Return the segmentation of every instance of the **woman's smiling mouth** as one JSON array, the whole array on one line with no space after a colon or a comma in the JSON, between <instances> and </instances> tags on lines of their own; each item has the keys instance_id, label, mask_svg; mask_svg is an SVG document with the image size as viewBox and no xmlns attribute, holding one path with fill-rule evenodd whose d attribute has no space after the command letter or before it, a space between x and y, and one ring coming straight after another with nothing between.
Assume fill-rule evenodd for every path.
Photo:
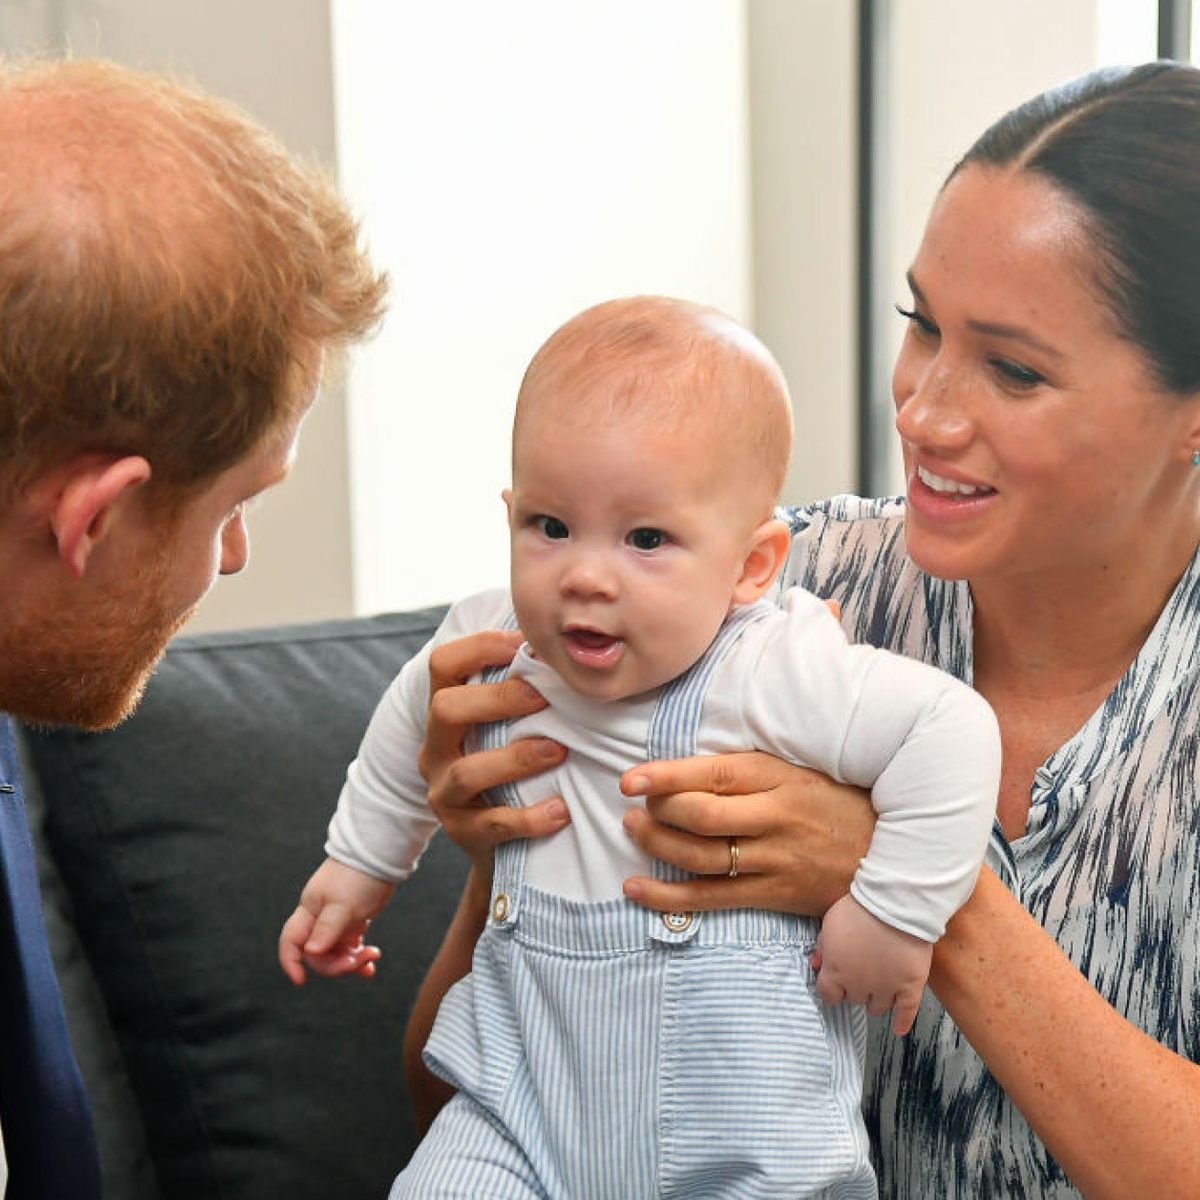
<instances>
[{"instance_id":1,"label":"woman's smiling mouth","mask_svg":"<svg viewBox=\"0 0 1200 1200\"><path fill-rule=\"evenodd\" d=\"M971 496L991 494L996 490L985 485L974 485L961 482L936 474L917 464L916 473L921 482L940 495L952 495Z\"/></svg>"}]
</instances>

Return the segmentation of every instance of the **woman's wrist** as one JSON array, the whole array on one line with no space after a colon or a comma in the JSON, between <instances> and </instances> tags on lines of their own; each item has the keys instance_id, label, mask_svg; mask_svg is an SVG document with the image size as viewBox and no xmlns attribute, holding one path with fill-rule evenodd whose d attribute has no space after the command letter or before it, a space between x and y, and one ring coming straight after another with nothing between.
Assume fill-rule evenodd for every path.
<instances>
[{"instance_id":1,"label":"woman's wrist","mask_svg":"<svg viewBox=\"0 0 1200 1200\"><path fill-rule=\"evenodd\" d=\"M491 885L491 872L482 868L478 865L473 865L468 875L460 902L460 915L465 931L470 930L476 938L486 925L490 905Z\"/></svg>"}]
</instances>

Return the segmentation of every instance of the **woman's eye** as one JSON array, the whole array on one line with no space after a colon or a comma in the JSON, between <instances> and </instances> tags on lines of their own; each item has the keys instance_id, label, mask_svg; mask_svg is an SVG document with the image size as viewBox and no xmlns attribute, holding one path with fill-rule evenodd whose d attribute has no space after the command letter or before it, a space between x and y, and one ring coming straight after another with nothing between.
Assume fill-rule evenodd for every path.
<instances>
[{"instance_id":1,"label":"woman's eye","mask_svg":"<svg viewBox=\"0 0 1200 1200\"><path fill-rule=\"evenodd\" d=\"M1045 377L1035 370L1012 360L1001 358L992 359L992 366L1008 381L1022 387L1033 387L1045 381Z\"/></svg>"},{"instance_id":2,"label":"woman's eye","mask_svg":"<svg viewBox=\"0 0 1200 1200\"><path fill-rule=\"evenodd\" d=\"M937 336L940 332L937 326L928 318L914 309L907 309L897 303L894 308L902 318L916 328L920 333L930 336Z\"/></svg>"},{"instance_id":3,"label":"woman's eye","mask_svg":"<svg viewBox=\"0 0 1200 1200\"><path fill-rule=\"evenodd\" d=\"M556 517L543 515L536 517L534 523L540 532L549 539L554 540L566 539L570 534L566 524Z\"/></svg>"},{"instance_id":4,"label":"woman's eye","mask_svg":"<svg viewBox=\"0 0 1200 1200\"><path fill-rule=\"evenodd\" d=\"M628 541L635 549L642 551L650 551L660 548L667 540L667 535L660 530L652 528L643 527L634 530L629 534Z\"/></svg>"}]
</instances>

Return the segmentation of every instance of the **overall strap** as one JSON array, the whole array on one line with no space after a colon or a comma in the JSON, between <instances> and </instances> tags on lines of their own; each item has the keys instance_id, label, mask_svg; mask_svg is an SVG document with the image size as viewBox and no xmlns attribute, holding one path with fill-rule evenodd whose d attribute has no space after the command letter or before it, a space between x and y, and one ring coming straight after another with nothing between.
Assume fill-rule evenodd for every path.
<instances>
[{"instance_id":1,"label":"overall strap","mask_svg":"<svg viewBox=\"0 0 1200 1200\"><path fill-rule=\"evenodd\" d=\"M504 843L496 847L489 924L508 929L514 928L519 914L528 841L522 838ZM482 724L476 728L477 748L483 750L499 749L507 745L511 721L505 720ZM521 804L515 785L506 782L491 790L487 796L488 804L517 807ZM500 682L507 678L511 666L506 665L484 668L483 681L489 683ZM519 627L515 613L511 610L497 628L513 631Z\"/></svg>"},{"instance_id":2,"label":"overall strap","mask_svg":"<svg viewBox=\"0 0 1200 1200\"><path fill-rule=\"evenodd\" d=\"M705 697L716 670L737 641L752 624L765 618L771 610L767 604L761 603L734 609L703 656L688 670L666 686L653 714L647 736L647 761L690 757L697 753L700 722ZM648 922L649 936L657 942L678 943L691 941L700 929L704 917L703 913L651 913ZM695 877L690 873L656 859L653 865L655 879L678 881Z\"/></svg>"}]
</instances>

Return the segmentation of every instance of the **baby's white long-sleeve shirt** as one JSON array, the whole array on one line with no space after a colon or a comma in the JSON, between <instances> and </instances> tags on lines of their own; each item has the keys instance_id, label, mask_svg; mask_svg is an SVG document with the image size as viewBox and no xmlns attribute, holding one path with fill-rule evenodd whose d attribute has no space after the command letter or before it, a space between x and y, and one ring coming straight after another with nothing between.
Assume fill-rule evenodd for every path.
<instances>
[{"instance_id":1,"label":"baby's white long-sleeve shirt","mask_svg":"<svg viewBox=\"0 0 1200 1200\"><path fill-rule=\"evenodd\" d=\"M869 789L879 817L872 842L851 886L856 899L884 922L931 942L973 889L993 823L1000 768L1000 739L992 709L971 688L934 668L869 646L851 645L823 602L801 589L792 589L778 608L762 600L760 619L748 622L714 672L700 711L697 751L714 754L760 749ZM618 897L625 877L650 872L650 862L623 831L622 816L632 801L619 792L619 776L647 757L647 733L662 689L621 702L599 702L573 693L553 671L523 647L511 668L547 697L549 708L511 723L510 738L548 736L569 748L563 765L516 786L524 805L561 794L573 817L561 832L529 844L524 876L531 885L578 901ZM417 765L429 700L428 658L434 645L501 624L512 609L507 591L480 593L454 605L434 639L406 665L380 702L343 788L325 847L330 856L380 878L396 882L411 873L436 826Z\"/></svg>"}]
</instances>

